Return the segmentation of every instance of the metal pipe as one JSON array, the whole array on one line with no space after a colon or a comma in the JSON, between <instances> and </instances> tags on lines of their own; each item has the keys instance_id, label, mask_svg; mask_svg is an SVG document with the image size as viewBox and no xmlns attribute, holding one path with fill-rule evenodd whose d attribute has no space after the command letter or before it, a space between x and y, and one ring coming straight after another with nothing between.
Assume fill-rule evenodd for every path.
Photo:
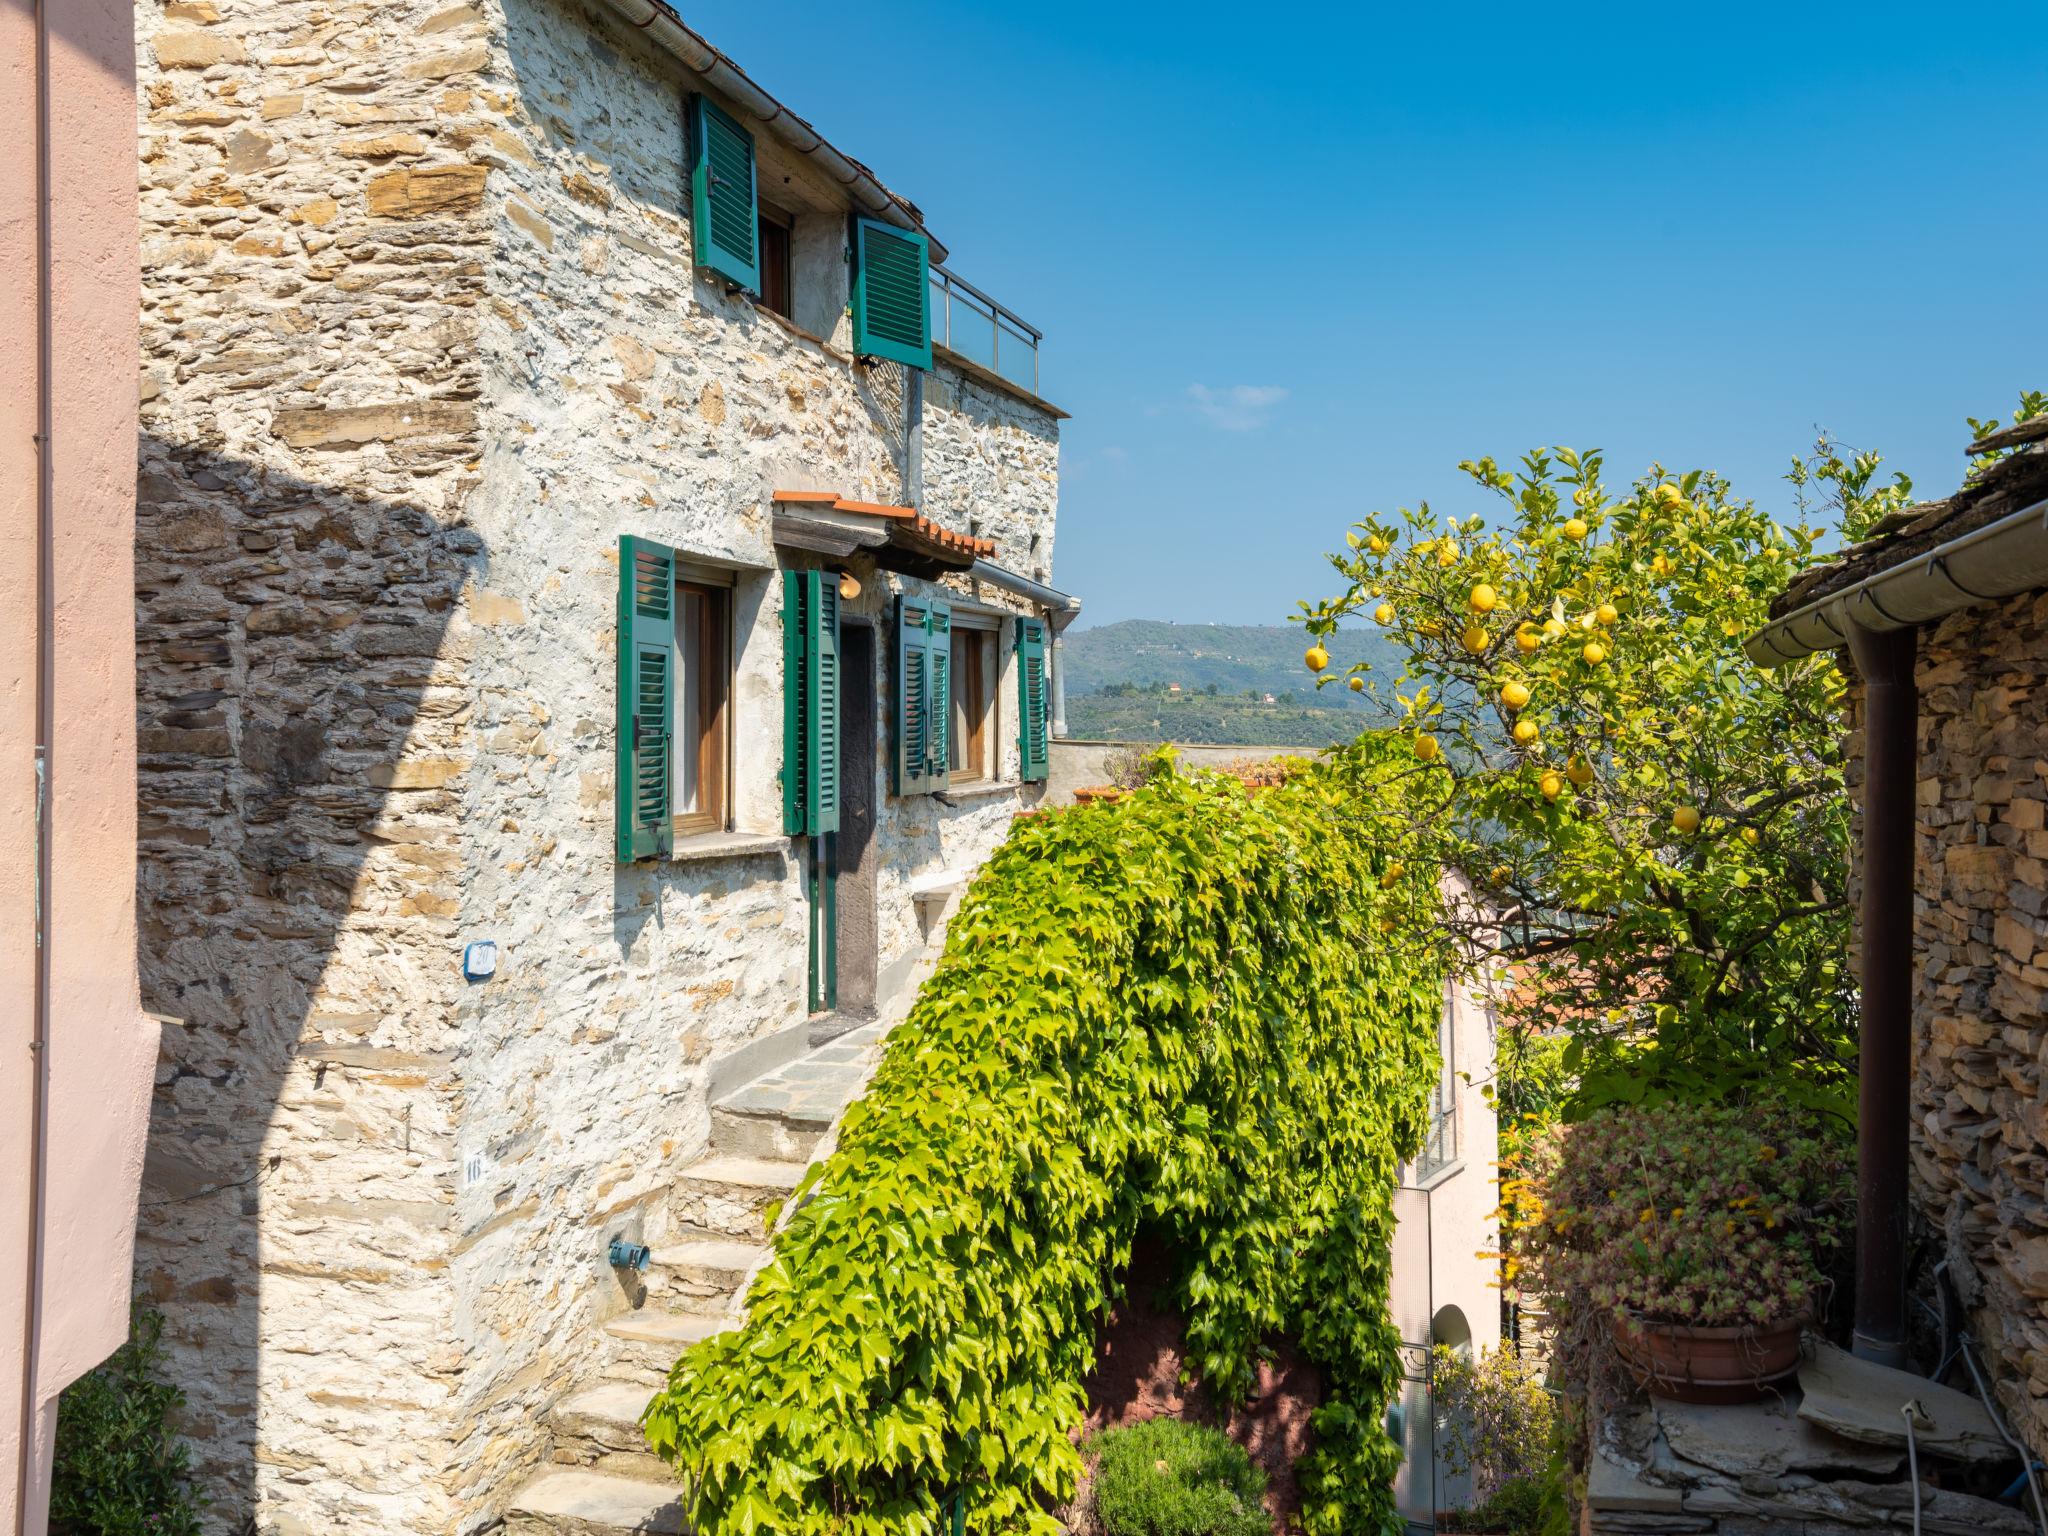
<instances>
[{"instance_id":1,"label":"metal pipe","mask_svg":"<svg viewBox=\"0 0 2048 1536\"><path fill-rule=\"evenodd\" d=\"M605 0L606 6L636 29L653 37L688 68L763 124L780 142L819 165L869 213L889 223L922 232L930 238L936 259L945 257L947 249L924 228L921 213L882 185L869 170L832 147L813 127L764 90L699 34L690 29L664 0Z\"/></svg>"},{"instance_id":2,"label":"metal pipe","mask_svg":"<svg viewBox=\"0 0 2048 1536\"><path fill-rule=\"evenodd\" d=\"M1082 609L1081 599L1053 588L1039 581L1019 575L984 558L977 558L968 571L971 577L1015 594L1049 610L1049 621L1056 634L1068 626Z\"/></svg>"},{"instance_id":3,"label":"metal pipe","mask_svg":"<svg viewBox=\"0 0 2048 1536\"><path fill-rule=\"evenodd\" d=\"M1849 651L1865 684L1865 770L1862 823L1857 1259L1853 1353L1895 1368L1904 1365L1909 1089L1913 995L1914 799L1917 770L1916 628L1874 631L1853 624L1848 631Z\"/></svg>"},{"instance_id":4,"label":"metal pipe","mask_svg":"<svg viewBox=\"0 0 2048 1536\"><path fill-rule=\"evenodd\" d=\"M35 679L35 957L29 1063L30 1120L25 1278L16 1502L16 1536L29 1536L28 1513L35 1461L38 1362L42 1307L48 1063L51 1013L52 757L55 729L55 620L53 425L52 196L48 0L34 0L34 137L36 217L36 534L37 649Z\"/></svg>"}]
</instances>

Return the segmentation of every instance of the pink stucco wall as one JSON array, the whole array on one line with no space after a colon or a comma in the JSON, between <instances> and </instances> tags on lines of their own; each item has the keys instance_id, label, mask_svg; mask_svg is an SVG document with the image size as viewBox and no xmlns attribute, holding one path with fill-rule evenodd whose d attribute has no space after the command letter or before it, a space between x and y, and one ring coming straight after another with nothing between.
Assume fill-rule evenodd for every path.
<instances>
[{"instance_id":1,"label":"pink stucco wall","mask_svg":"<svg viewBox=\"0 0 2048 1536\"><path fill-rule=\"evenodd\" d=\"M14 130L0 164L0 1163L0 1531L12 1536L25 1501L29 1532L41 1532L57 1392L122 1342L128 1321L131 1251L157 1029L138 1009L135 958L135 776L132 558L138 283L131 9L119 0L45 0L47 72L38 80L35 10L29 0L0 0L0 119ZM42 837L48 837L46 1116L41 1233L30 1234L38 845L36 759L39 682L48 684L53 707ZM38 305L47 296L52 322L50 461L55 515L48 555L53 618L46 672L38 591ZM35 124L39 95L49 111L50 250L47 282L39 255ZM40 1326L28 1341L31 1253L39 1249ZM25 1427L34 1453L26 1499L16 1471ZM24 1369L32 1372L32 1424L21 1424Z\"/></svg>"}]
</instances>

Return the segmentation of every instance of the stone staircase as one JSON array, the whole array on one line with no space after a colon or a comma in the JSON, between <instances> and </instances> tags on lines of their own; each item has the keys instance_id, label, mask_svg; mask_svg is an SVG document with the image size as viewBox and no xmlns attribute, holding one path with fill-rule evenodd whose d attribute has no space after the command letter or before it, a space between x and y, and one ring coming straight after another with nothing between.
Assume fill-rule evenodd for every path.
<instances>
[{"instance_id":1,"label":"stone staircase","mask_svg":"<svg viewBox=\"0 0 2048 1536\"><path fill-rule=\"evenodd\" d=\"M674 1474L647 1449L637 1421L675 1360L688 1345L740 1324L744 1287L768 1255L765 1216L768 1206L788 1198L822 1148L843 1110L863 1089L900 1007L840 1033L818 1029L827 1042L713 1100L708 1151L673 1184L668 1197L668 1236L652 1251L639 1307L604 1322L606 1363L598 1376L564 1393L548 1414L555 1459L516 1491L506 1511L506 1536L616 1536L619 1532L680 1533L685 1529Z\"/></svg>"}]
</instances>

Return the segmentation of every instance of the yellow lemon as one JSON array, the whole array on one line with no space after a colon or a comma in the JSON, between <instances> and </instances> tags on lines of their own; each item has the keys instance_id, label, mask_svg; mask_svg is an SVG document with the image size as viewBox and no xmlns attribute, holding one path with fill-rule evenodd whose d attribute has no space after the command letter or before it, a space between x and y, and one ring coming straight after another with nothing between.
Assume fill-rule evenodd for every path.
<instances>
[{"instance_id":1,"label":"yellow lemon","mask_svg":"<svg viewBox=\"0 0 2048 1536\"><path fill-rule=\"evenodd\" d=\"M1525 653L1534 653L1541 646L1541 634L1532 626L1524 625L1517 630L1515 638L1518 648Z\"/></svg>"},{"instance_id":2,"label":"yellow lemon","mask_svg":"<svg viewBox=\"0 0 2048 1536\"><path fill-rule=\"evenodd\" d=\"M1660 552L1653 557L1651 567L1654 574L1661 577L1670 575L1676 567L1669 557Z\"/></svg>"},{"instance_id":3,"label":"yellow lemon","mask_svg":"<svg viewBox=\"0 0 2048 1536\"><path fill-rule=\"evenodd\" d=\"M1527 686L1520 681L1512 680L1503 685L1500 691L1500 699L1504 706L1511 710L1520 710L1529 702L1530 692Z\"/></svg>"},{"instance_id":4,"label":"yellow lemon","mask_svg":"<svg viewBox=\"0 0 2048 1536\"><path fill-rule=\"evenodd\" d=\"M1436 553L1439 566L1447 567L1455 563L1459 557L1459 549L1454 540L1447 538L1439 542Z\"/></svg>"},{"instance_id":5,"label":"yellow lemon","mask_svg":"<svg viewBox=\"0 0 2048 1536\"><path fill-rule=\"evenodd\" d=\"M1581 541L1588 535L1588 526L1584 520L1575 517L1566 521L1562 530L1565 537L1573 541Z\"/></svg>"},{"instance_id":6,"label":"yellow lemon","mask_svg":"<svg viewBox=\"0 0 2048 1536\"><path fill-rule=\"evenodd\" d=\"M1538 781L1539 790L1546 800L1554 801L1561 795L1564 785L1562 777L1555 770L1547 770L1540 777Z\"/></svg>"},{"instance_id":7,"label":"yellow lemon","mask_svg":"<svg viewBox=\"0 0 2048 1536\"><path fill-rule=\"evenodd\" d=\"M1304 652L1304 662L1312 672L1321 672L1327 666L1329 659L1327 650L1321 644L1314 644Z\"/></svg>"},{"instance_id":8,"label":"yellow lemon","mask_svg":"<svg viewBox=\"0 0 2048 1536\"><path fill-rule=\"evenodd\" d=\"M1418 633L1429 638L1436 638L1442 635L1442 626L1440 621L1432 619L1418 625Z\"/></svg>"},{"instance_id":9,"label":"yellow lemon","mask_svg":"<svg viewBox=\"0 0 2048 1536\"><path fill-rule=\"evenodd\" d=\"M1535 745L1540 731L1532 720L1522 719L1516 721L1512 728L1511 734L1516 743L1526 748Z\"/></svg>"},{"instance_id":10,"label":"yellow lemon","mask_svg":"<svg viewBox=\"0 0 2048 1536\"><path fill-rule=\"evenodd\" d=\"M1563 621L1554 617L1544 621L1542 628L1543 634L1553 639L1561 637L1567 632L1567 627Z\"/></svg>"},{"instance_id":11,"label":"yellow lemon","mask_svg":"<svg viewBox=\"0 0 2048 1536\"><path fill-rule=\"evenodd\" d=\"M1354 692L1363 692L1365 685L1363 677L1355 675L1348 680L1348 688Z\"/></svg>"},{"instance_id":12,"label":"yellow lemon","mask_svg":"<svg viewBox=\"0 0 2048 1536\"><path fill-rule=\"evenodd\" d=\"M1760 843L1760 832L1755 826L1744 826L1739 833L1743 842L1754 847Z\"/></svg>"},{"instance_id":13,"label":"yellow lemon","mask_svg":"<svg viewBox=\"0 0 2048 1536\"><path fill-rule=\"evenodd\" d=\"M1490 873L1491 883L1497 886L1505 884L1512 876L1512 870L1507 865L1496 865Z\"/></svg>"},{"instance_id":14,"label":"yellow lemon","mask_svg":"<svg viewBox=\"0 0 2048 1536\"><path fill-rule=\"evenodd\" d=\"M1390 547L1387 539L1378 535L1372 535L1367 542L1367 548L1373 556L1384 556Z\"/></svg>"},{"instance_id":15,"label":"yellow lemon","mask_svg":"<svg viewBox=\"0 0 2048 1536\"><path fill-rule=\"evenodd\" d=\"M1603 602L1595 609L1595 615L1599 624L1604 627L1611 626L1617 622L1619 617L1618 609L1612 604Z\"/></svg>"},{"instance_id":16,"label":"yellow lemon","mask_svg":"<svg viewBox=\"0 0 2048 1536\"><path fill-rule=\"evenodd\" d=\"M1674 483L1666 482L1657 487L1655 494L1658 500L1668 506L1675 506L1681 503L1684 498L1680 487Z\"/></svg>"},{"instance_id":17,"label":"yellow lemon","mask_svg":"<svg viewBox=\"0 0 2048 1536\"><path fill-rule=\"evenodd\" d=\"M1428 762L1435 760L1439 756L1440 747L1436 737L1426 734L1416 736L1413 746L1414 754L1419 761Z\"/></svg>"},{"instance_id":18,"label":"yellow lemon","mask_svg":"<svg viewBox=\"0 0 2048 1536\"><path fill-rule=\"evenodd\" d=\"M1593 766L1582 756L1574 753L1567 765L1567 773L1572 783L1578 786L1583 787L1591 782L1594 776Z\"/></svg>"},{"instance_id":19,"label":"yellow lemon","mask_svg":"<svg viewBox=\"0 0 2048 1536\"><path fill-rule=\"evenodd\" d=\"M1604 662L1607 656L1607 649L1597 641L1593 641L1586 644L1582 649L1582 658L1589 665L1597 666Z\"/></svg>"},{"instance_id":20,"label":"yellow lemon","mask_svg":"<svg viewBox=\"0 0 2048 1536\"><path fill-rule=\"evenodd\" d=\"M1488 647L1489 639L1487 632L1484 628L1475 624L1465 627L1460 638L1464 648L1467 652L1475 655L1483 653Z\"/></svg>"},{"instance_id":21,"label":"yellow lemon","mask_svg":"<svg viewBox=\"0 0 2048 1536\"><path fill-rule=\"evenodd\" d=\"M1391 916L1383 916L1378 923L1382 932L1390 934L1394 932L1398 925L1396 919Z\"/></svg>"},{"instance_id":22,"label":"yellow lemon","mask_svg":"<svg viewBox=\"0 0 2048 1536\"><path fill-rule=\"evenodd\" d=\"M1389 602L1382 602L1375 608L1373 616L1376 622L1384 626L1392 624L1397 614L1393 604Z\"/></svg>"},{"instance_id":23,"label":"yellow lemon","mask_svg":"<svg viewBox=\"0 0 2048 1536\"><path fill-rule=\"evenodd\" d=\"M1679 806L1672 815L1672 825L1681 834L1690 835L1698 829L1701 819L1699 811L1691 806Z\"/></svg>"},{"instance_id":24,"label":"yellow lemon","mask_svg":"<svg viewBox=\"0 0 2048 1536\"><path fill-rule=\"evenodd\" d=\"M1382 875L1381 882L1383 889L1388 889L1395 885L1402 877L1405 872L1404 866L1397 862L1390 865Z\"/></svg>"},{"instance_id":25,"label":"yellow lemon","mask_svg":"<svg viewBox=\"0 0 2048 1536\"><path fill-rule=\"evenodd\" d=\"M1572 498L1574 504L1582 508L1588 506L1592 500L1591 492L1585 488L1574 490Z\"/></svg>"},{"instance_id":26,"label":"yellow lemon","mask_svg":"<svg viewBox=\"0 0 2048 1536\"><path fill-rule=\"evenodd\" d=\"M1498 596L1494 588L1487 583L1479 583L1472 588L1468 600L1470 608L1476 613L1481 614L1489 613L1497 606Z\"/></svg>"}]
</instances>

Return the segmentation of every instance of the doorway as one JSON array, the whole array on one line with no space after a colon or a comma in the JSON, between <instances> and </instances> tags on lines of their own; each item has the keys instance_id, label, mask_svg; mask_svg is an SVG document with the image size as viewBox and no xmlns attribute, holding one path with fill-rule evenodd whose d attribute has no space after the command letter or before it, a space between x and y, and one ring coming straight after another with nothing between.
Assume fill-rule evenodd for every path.
<instances>
[{"instance_id":1,"label":"doorway","mask_svg":"<svg viewBox=\"0 0 2048 1536\"><path fill-rule=\"evenodd\" d=\"M870 621L845 619L841 634L840 747L841 819L836 841L837 897L836 994L838 1011L850 1020L871 1017L875 1011L878 950L877 897L879 859L875 835L878 810L877 697L877 631Z\"/></svg>"}]
</instances>

